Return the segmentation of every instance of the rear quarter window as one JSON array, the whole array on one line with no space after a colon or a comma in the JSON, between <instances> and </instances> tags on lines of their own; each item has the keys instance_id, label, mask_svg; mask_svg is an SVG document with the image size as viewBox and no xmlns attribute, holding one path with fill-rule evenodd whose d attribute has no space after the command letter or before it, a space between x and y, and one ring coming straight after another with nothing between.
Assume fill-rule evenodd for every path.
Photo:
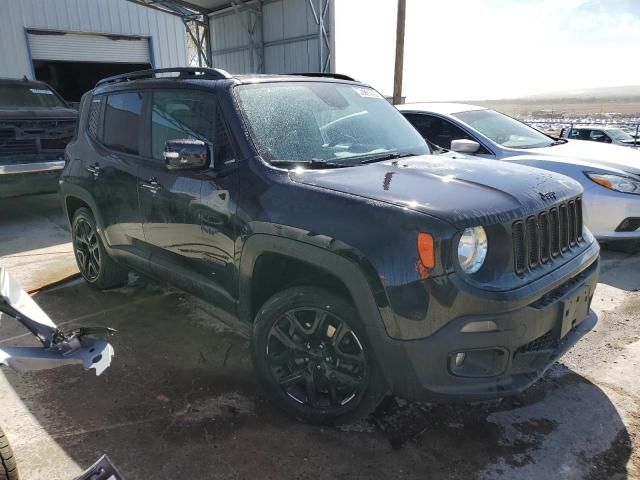
<instances>
[{"instance_id":1,"label":"rear quarter window","mask_svg":"<svg viewBox=\"0 0 640 480\"><path fill-rule=\"evenodd\" d=\"M87 127L87 132L92 138L97 139L98 135L101 118L102 108L102 98L98 97L99 98L93 98L89 106L88 120Z\"/></svg>"}]
</instances>

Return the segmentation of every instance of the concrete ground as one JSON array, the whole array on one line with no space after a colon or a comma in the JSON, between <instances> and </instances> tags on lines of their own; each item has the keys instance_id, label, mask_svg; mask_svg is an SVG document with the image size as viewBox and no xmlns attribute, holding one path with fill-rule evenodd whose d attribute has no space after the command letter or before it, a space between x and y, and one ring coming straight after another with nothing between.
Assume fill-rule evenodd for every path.
<instances>
[{"instance_id":1,"label":"concrete ground","mask_svg":"<svg viewBox=\"0 0 640 480\"><path fill-rule=\"evenodd\" d=\"M60 203L57 194L52 194L0 200L0 265L9 269L27 291L35 290L41 286L56 282L78 273L74 258L68 225L62 214Z\"/></svg>"},{"instance_id":2,"label":"concrete ground","mask_svg":"<svg viewBox=\"0 0 640 480\"><path fill-rule=\"evenodd\" d=\"M117 355L111 368L99 378L75 366L23 375L4 369L0 372L0 423L12 441L24 480L68 480L106 452L129 479L302 478L388 479L397 478L640 479L640 257L604 252L601 283L593 300L600 317L598 326L540 381L517 399L469 405L428 405L389 398L369 420L338 429L309 426L290 420L272 406L256 379L250 362L246 337L229 326L235 323L212 307L180 291L133 276L128 287L99 293L78 280L36 293L34 298L55 321L67 325L108 325L120 330L112 342ZM7 266L33 287L71 270L66 227L53 204L32 198L14 205L8 220L0 217L0 265ZM17 327L5 321L0 328L0 344L33 341Z\"/></svg>"}]
</instances>

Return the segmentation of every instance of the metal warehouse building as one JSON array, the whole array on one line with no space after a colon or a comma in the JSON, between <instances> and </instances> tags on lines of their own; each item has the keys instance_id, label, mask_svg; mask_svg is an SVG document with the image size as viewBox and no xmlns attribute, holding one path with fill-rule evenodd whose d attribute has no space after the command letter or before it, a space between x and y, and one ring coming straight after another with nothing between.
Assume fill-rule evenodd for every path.
<instances>
[{"instance_id":1,"label":"metal warehouse building","mask_svg":"<svg viewBox=\"0 0 640 480\"><path fill-rule=\"evenodd\" d=\"M141 68L183 65L187 64L187 52L185 27L181 18L124 0L0 0L0 77L20 78L24 76L43 80L51 84L68 100L77 101L82 93L94 86L96 80L105 76Z\"/></svg>"},{"instance_id":2,"label":"metal warehouse building","mask_svg":"<svg viewBox=\"0 0 640 480\"><path fill-rule=\"evenodd\" d=\"M235 73L268 73L333 71L335 67L334 20L339 3L351 0L180 0L0 0L0 77L20 78L24 76L48 82L68 100L75 101L100 78L137 69L192 65L213 66Z\"/></svg>"}]
</instances>

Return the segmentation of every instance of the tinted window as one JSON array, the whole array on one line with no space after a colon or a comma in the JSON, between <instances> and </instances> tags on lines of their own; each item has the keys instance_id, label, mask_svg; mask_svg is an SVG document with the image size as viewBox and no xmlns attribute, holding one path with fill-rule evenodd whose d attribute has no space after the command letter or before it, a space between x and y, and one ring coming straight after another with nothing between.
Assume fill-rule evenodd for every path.
<instances>
[{"instance_id":1,"label":"tinted window","mask_svg":"<svg viewBox=\"0 0 640 480\"><path fill-rule=\"evenodd\" d=\"M142 104L142 94L138 92L130 92L126 93L110 95L107 98L104 117L103 132L103 143L112 149L133 154L138 154L139 150L140 136L142 132L141 126Z\"/></svg>"},{"instance_id":2,"label":"tinted window","mask_svg":"<svg viewBox=\"0 0 640 480\"><path fill-rule=\"evenodd\" d=\"M424 138L428 140L431 144L444 149L450 150L451 146L451 141L460 139L475 140L460 128L450 122L440 118L429 115L419 114L409 114L405 116L414 126Z\"/></svg>"},{"instance_id":3,"label":"tinted window","mask_svg":"<svg viewBox=\"0 0 640 480\"><path fill-rule=\"evenodd\" d=\"M572 129L570 133L570 134L569 138L574 139L584 139L585 135L584 136L584 132L588 132L589 131L578 129Z\"/></svg>"},{"instance_id":4,"label":"tinted window","mask_svg":"<svg viewBox=\"0 0 640 480\"><path fill-rule=\"evenodd\" d=\"M215 145L217 116L215 96L211 93L189 90L173 90L169 91L154 92L152 96L151 153L153 158L163 161L164 143L169 140L192 139L202 140L211 145Z\"/></svg>"},{"instance_id":5,"label":"tinted window","mask_svg":"<svg viewBox=\"0 0 640 480\"><path fill-rule=\"evenodd\" d=\"M599 130L592 130L590 134L590 140L594 141L603 142L607 142L609 139L603 131Z\"/></svg>"}]
</instances>

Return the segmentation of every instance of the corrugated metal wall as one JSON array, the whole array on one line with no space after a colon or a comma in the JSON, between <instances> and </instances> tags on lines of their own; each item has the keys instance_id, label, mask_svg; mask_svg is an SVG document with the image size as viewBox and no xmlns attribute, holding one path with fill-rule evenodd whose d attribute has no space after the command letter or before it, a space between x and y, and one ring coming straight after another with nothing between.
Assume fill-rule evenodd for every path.
<instances>
[{"instance_id":1,"label":"corrugated metal wall","mask_svg":"<svg viewBox=\"0 0 640 480\"><path fill-rule=\"evenodd\" d=\"M264 0L263 8L264 73L303 72L320 71L320 61L318 27L314 19L313 12L307 0ZM252 71L249 42L250 38L247 32L248 13L244 11L237 13L233 10L211 15L210 27L212 42L213 66L225 69L233 73L253 73L258 69L258 58L254 55Z\"/></svg>"},{"instance_id":2,"label":"corrugated metal wall","mask_svg":"<svg viewBox=\"0 0 640 480\"><path fill-rule=\"evenodd\" d=\"M187 61L185 28L180 18L122 0L0 0L0 77L32 77L32 69L25 30L29 28L37 29L147 36L151 37L152 51L155 67L186 66Z\"/></svg>"}]
</instances>

